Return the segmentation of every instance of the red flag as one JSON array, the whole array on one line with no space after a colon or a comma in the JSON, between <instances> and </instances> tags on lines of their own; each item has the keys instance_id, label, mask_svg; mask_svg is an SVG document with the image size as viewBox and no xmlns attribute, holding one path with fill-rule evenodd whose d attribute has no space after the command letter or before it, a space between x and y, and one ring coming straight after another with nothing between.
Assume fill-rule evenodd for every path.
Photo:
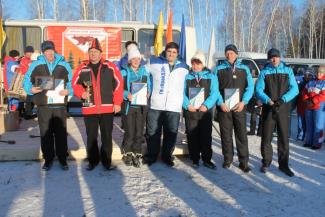
<instances>
[{"instance_id":1,"label":"red flag","mask_svg":"<svg viewBox=\"0 0 325 217\"><path fill-rule=\"evenodd\" d=\"M166 38L166 42L168 43L173 41L172 22L172 15L173 17L172 11L169 11L168 21L167 25Z\"/></svg>"}]
</instances>

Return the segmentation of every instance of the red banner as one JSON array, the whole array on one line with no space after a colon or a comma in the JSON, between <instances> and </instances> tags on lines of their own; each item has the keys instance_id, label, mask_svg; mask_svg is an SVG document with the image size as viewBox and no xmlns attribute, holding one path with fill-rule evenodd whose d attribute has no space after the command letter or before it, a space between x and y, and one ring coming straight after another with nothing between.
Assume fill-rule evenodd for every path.
<instances>
[{"instance_id":1,"label":"red banner","mask_svg":"<svg viewBox=\"0 0 325 217\"><path fill-rule=\"evenodd\" d=\"M47 29L47 40L50 40L54 42L56 49L56 51L64 56L66 61L70 63L70 64L73 69L77 67L82 61L88 59L88 48L94 38L98 39L101 45L103 52L103 57L112 60L116 60L121 58L121 28L109 27L77 27L55 26L49 26Z\"/></svg>"}]
</instances>

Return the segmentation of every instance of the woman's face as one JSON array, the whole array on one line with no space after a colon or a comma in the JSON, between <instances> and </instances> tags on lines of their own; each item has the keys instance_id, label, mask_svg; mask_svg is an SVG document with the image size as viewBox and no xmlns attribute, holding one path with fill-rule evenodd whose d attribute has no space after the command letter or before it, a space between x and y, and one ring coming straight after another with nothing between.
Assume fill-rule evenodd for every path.
<instances>
[{"instance_id":1,"label":"woman's face","mask_svg":"<svg viewBox=\"0 0 325 217\"><path fill-rule=\"evenodd\" d=\"M141 59L137 57L133 58L132 58L129 63L130 63L130 66L134 69L138 69L140 65L141 61Z\"/></svg>"},{"instance_id":2,"label":"woman's face","mask_svg":"<svg viewBox=\"0 0 325 217\"><path fill-rule=\"evenodd\" d=\"M195 72L200 72L202 71L204 67L201 61L197 60L193 60L191 64L192 64L192 70Z\"/></svg>"},{"instance_id":3,"label":"woman's face","mask_svg":"<svg viewBox=\"0 0 325 217\"><path fill-rule=\"evenodd\" d=\"M317 72L317 77L318 79L322 79L325 75L325 65L323 68L323 66L319 68Z\"/></svg>"}]
</instances>

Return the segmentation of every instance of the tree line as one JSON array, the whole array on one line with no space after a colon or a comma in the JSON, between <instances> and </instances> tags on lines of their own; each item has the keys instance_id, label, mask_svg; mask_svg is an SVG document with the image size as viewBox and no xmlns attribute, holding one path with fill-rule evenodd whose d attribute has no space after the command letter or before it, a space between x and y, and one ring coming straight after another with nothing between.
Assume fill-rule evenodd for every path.
<instances>
[{"instance_id":1,"label":"tree line","mask_svg":"<svg viewBox=\"0 0 325 217\"><path fill-rule=\"evenodd\" d=\"M160 10L164 11L165 18L167 19L167 11L172 10L175 15L184 14L187 19L187 25L195 26L197 33L197 47L204 49L208 47L207 42L213 27L216 31L215 34L217 49L222 49L226 44L235 43L241 51L260 52L264 53L271 47L276 47L280 49L285 56L296 58L325 58L325 44L324 40L325 36L325 0L306 0L302 1L302 5L293 4L293 0L71 0L67 1L61 0L27 0L31 6L28 13L31 19L43 19L50 18L58 20L96 20L112 22L118 22L123 20L130 21L141 21L144 23L157 23L158 19L158 14ZM10 16L7 9L4 16Z\"/></svg>"}]
</instances>

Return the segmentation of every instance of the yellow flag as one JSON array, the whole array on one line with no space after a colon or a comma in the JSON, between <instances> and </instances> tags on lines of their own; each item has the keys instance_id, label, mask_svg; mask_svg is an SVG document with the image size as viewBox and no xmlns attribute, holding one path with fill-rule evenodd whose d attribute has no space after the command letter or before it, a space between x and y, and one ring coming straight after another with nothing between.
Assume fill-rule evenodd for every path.
<instances>
[{"instance_id":1,"label":"yellow flag","mask_svg":"<svg viewBox=\"0 0 325 217\"><path fill-rule=\"evenodd\" d=\"M164 30L163 15L161 11L160 13L159 20L154 44L154 52L155 56L159 56L163 49L163 38Z\"/></svg>"},{"instance_id":2,"label":"yellow flag","mask_svg":"<svg viewBox=\"0 0 325 217\"><path fill-rule=\"evenodd\" d=\"M5 32L3 28L2 21L2 17L0 17L0 59L2 56L2 47L4 43L6 36Z\"/></svg>"}]
</instances>

